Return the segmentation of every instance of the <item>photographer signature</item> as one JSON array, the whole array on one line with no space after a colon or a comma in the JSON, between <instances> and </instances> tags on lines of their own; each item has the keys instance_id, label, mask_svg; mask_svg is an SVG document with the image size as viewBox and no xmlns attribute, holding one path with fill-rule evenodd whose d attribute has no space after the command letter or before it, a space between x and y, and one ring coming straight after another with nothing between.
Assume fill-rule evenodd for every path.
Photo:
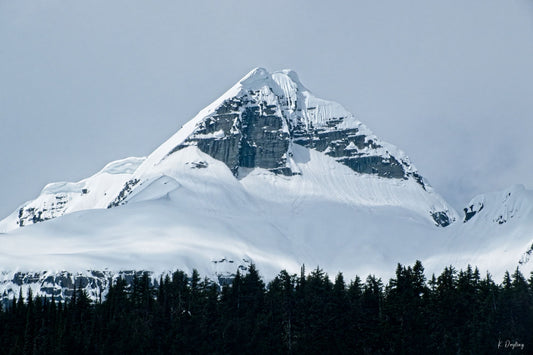
<instances>
[{"instance_id":1,"label":"photographer signature","mask_svg":"<svg viewBox=\"0 0 533 355\"><path fill-rule=\"evenodd\" d=\"M498 340L498 349L511 349L513 350L518 349L523 350L524 348L524 344L516 341L512 342L508 339L509 340L501 341L503 340Z\"/></svg>"}]
</instances>

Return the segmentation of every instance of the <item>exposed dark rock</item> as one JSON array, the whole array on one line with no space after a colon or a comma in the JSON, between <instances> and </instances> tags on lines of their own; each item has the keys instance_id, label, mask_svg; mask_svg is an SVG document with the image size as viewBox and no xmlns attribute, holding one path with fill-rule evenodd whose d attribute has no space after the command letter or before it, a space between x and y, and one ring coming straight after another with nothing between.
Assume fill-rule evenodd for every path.
<instances>
[{"instance_id":1,"label":"exposed dark rock","mask_svg":"<svg viewBox=\"0 0 533 355\"><path fill-rule=\"evenodd\" d=\"M135 185L139 183L140 179L132 179L128 181L127 181L124 186L123 188L118 195L107 207L108 208L119 206L126 198L132 190Z\"/></svg>"},{"instance_id":2,"label":"exposed dark rock","mask_svg":"<svg viewBox=\"0 0 533 355\"><path fill-rule=\"evenodd\" d=\"M218 266L217 270L227 270L225 271L219 271L215 272L219 286L223 286L231 284L236 275L236 271L243 273L247 272L251 263L251 260L243 259L238 265L234 260L223 258L219 260L213 260L212 263ZM226 271L228 270L234 270L232 271Z\"/></svg>"},{"instance_id":3,"label":"exposed dark rock","mask_svg":"<svg viewBox=\"0 0 533 355\"><path fill-rule=\"evenodd\" d=\"M106 296L110 286L116 279L121 278L125 280L127 288L131 287L135 278L140 279L146 272L149 277L150 286L155 288L159 287L158 279L165 276L167 274L155 275L151 271L135 270L127 270L116 272L92 270L82 273L72 273L65 271L52 273L46 272L18 272L14 273L12 278L5 278L0 284L4 290L0 298L0 307L10 304L14 297L19 297L19 290L22 289L27 296L27 290L30 286L33 290L38 289L34 296L46 297L61 302L68 301L72 297L75 288L85 290L90 298L94 301ZM242 263L224 258L217 261L213 261L213 264L219 264L224 271L215 272L214 276L220 287L231 283L235 277L238 269L241 273L248 271L251 260L243 259Z\"/></svg>"},{"instance_id":4,"label":"exposed dark rock","mask_svg":"<svg viewBox=\"0 0 533 355\"><path fill-rule=\"evenodd\" d=\"M446 211L440 211L436 212L432 212L431 215L437 226L445 227L449 225L454 220L451 220Z\"/></svg>"},{"instance_id":5,"label":"exposed dark rock","mask_svg":"<svg viewBox=\"0 0 533 355\"><path fill-rule=\"evenodd\" d=\"M250 92L244 96L228 99L216 110L215 114L200 123L192 136L182 144L174 148L169 154L194 144L203 152L225 163L237 177L239 167L250 168L258 167L267 169L275 173L289 176L293 174L287 163L290 141L308 148L315 149L328 155L359 173L377 175L381 177L405 179L409 175L404 168L405 164L392 156L368 155L368 150L380 148L379 144L360 133L357 128L337 130L336 126L344 121L343 117L329 119L324 127L305 127L301 122L289 128L290 135L283 126L284 122L290 123L283 115L283 105L270 105L258 99L258 92ZM422 177L415 173L411 175L425 188Z\"/></svg>"},{"instance_id":6,"label":"exposed dark rock","mask_svg":"<svg viewBox=\"0 0 533 355\"><path fill-rule=\"evenodd\" d=\"M495 219L495 223L496 222L501 225L502 224L506 223L507 221L507 219L506 219L501 215L499 216Z\"/></svg>"},{"instance_id":7,"label":"exposed dark rock","mask_svg":"<svg viewBox=\"0 0 533 355\"><path fill-rule=\"evenodd\" d=\"M470 205L468 208L464 208L463 210L465 214L464 223L471 219L473 217L479 212L483 209L484 205L482 203L479 208L476 210L474 209L474 205Z\"/></svg>"},{"instance_id":8,"label":"exposed dark rock","mask_svg":"<svg viewBox=\"0 0 533 355\"><path fill-rule=\"evenodd\" d=\"M423 189L427 191L426 186L424 182L424 181L423 177L416 172L414 173L412 173L413 178L423 187Z\"/></svg>"},{"instance_id":9,"label":"exposed dark rock","mask_svg":"<svg viewBox=\"0 0 533 355\"><path fill-rule=\"evenodd\" d=\"M312 122L305 125L301 119L290 119L287 115L288 107L298 107L298 104L290 104L287 98L279 96L277 105L267 104L258 92L250 91L240 97L232 97L223 102L213 115L200 122L192 135L168 154L171 154L188 146L195 145L203 152L218 160L223 161L237 177L239 167L248 168L260 167L276 173L289 176L294 174L287 165L287 158L290 154L290 142L325 153L360 174L371 174L386 178L407 179L410 175L425 189L423 179L417 172L407 172L408 164L389 154L377 153L373 156L372 151L383 147L373 139L361 133L358 128L339 129L338 126L344 122L345 117L332 117L320 127L313 127Z\"/></svg>"},{"instance_id":10,"label":"exposed dark rock","mask_svg":"<svg viewBox=\"0 0 533 355\"><path fill-rule=\"evenodd\" d=\"M191 168L196 169L201 169L206 168L208 167L208 163L204 161L197 161L188 163L186 163L191 165Z\"/></svg>"},{"instance_id":11,"label":"exposed dark rock","mask_svg":"<svg viewBox=\"0 0 533 355\"><path fill-rule=\"evenodd\" d=\"M533 253L533 244L532 244L525 253L524 253L519 261L519 264L522 265L523 265L529 262Z\"/></svg>"},{"instance_id":12,"label":"exposed dark rock","mask_svg":"<svg viewBox=\"0 0 533 355\"><path fill-rule=\"evenodd\" d=\"M283 128L284 118L277 112L276 107L258 99L258 92L252 92L242 97L229 99L219 107L213 116L200 123L195 133L182 144L174 148L169 154L194 144L203 152L218 160L224 162L237 177L239 167L250 168L258 167L271 170L276 173L287 175L292 175L292 171L286 166L286 156L289 146L289 135Z\"/></svg>"},{"instance_id":13,"label":"exposed dark rock","mask_svg":"<svg viewBox=\"0 0 533 355\"><path fill-rule=\"evenodd\" d=\"M406 178L404 169L394 157L387 159L377 156L367 156L363 157L351 157L338 160L356 172L368 174L374 174L382 177L399 179Z\"/></svg>"},{"instance_id":14,"label":"exposed dark rock","mask_svg":"<svg viewBox=\"0 0 533 355\"><path fill-rule=\"evenodd\" d=\"M73 294L74 289L84 289L92 300L97 300L102 295L106 295L110 284L115 280L120 277L124 279L128 285L131 285L135 277L139 278L147 271L136 271L132 270L113 273L114 272L93 270L85 273L72 273L64 271L55 273L41 272L15 272L11 280L8 279L3 281L4 285L13 285L4 288L5 292L0 299L0 305L12 301L13 297L18 297L20 288L26 291L30 285L34 290L36 285L38 286L38 292L34 296L40 295L42 297L53 298L57 301L68 301ZM155 280L150 276L150 281L152 286L156 286ZM149 271L148 275L153 275Z\"/></svg>"}]
</instances>

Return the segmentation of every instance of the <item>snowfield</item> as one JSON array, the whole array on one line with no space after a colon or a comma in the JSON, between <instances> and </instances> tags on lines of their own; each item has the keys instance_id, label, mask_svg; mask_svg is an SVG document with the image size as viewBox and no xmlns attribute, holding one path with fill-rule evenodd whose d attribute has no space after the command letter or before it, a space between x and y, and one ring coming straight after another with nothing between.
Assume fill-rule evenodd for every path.
<instances>
[{"instance_id":1,"label":"snowfield","mask_svg":"<svg viewBox=\"0 0 533 355\"><path fill-rule=\"evenodd\" d=\"M437 228L424 212L443 202L438 195L426 192L411 180L392 180L359 175L324 155L299 147L295 149L294 162L303 174L290 177L276 175L263 169L252 169L240 180L236 179L224 164L199 151L196 147L189 147L170 157L160 167L161 171L145 181L122 207L77 211L52 220L18 229L0 237L0 258L4 270L15 271L149 270L159 273L179 268L190 273L195 268L212 278L222 271L214 261L225 259L234 261L236 266L246 259L255 262L265 277L270 278L282 269L297 272L303 263L309 268L320 266L332 275L341 270L349 277L372 273L387 277L394 271L396 263L411 264L419 258L430 272L440 272L443 267L451 264L458 268L473 264L500 277L504 271L515 268L532 241L532 193L519 187L483 197L485 208L466 223L459 221L445 228ZM509 220L501 225L497 218L503 211ZM201 161L207 163L205 168L197 168L191 163ZM526 272L532 268L529 261L521 266ZM507 203L502 211L502 198Z\"/></svg>"}]
</instances>

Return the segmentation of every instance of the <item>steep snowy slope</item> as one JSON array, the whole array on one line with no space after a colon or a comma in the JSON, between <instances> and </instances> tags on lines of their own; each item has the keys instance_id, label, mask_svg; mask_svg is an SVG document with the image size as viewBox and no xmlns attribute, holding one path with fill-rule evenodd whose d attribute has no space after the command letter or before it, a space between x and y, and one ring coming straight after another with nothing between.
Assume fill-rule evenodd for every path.
<instances>
[{"instance_id":1,"label":"steep snowy slope","mask_svg":"<svg viewBox=\"0 0 533 355\"><path fill-rule=\"evenodd\" d=\"M449 238L445 248L446 252L439 256L435 255L431 258L431 262L439 265L452 264L458 267L465 266L469 263L487 269L500 276L507 270L512 271L518 266L526 276L533 270L533 220L533 191L526 190L523 185L516 185L501 191L480 195L472 199L464 210L465 214L462 223L456 223L448 229Z\"/></svg>"},{"instance_id":2,"label":"steep snowy slope","mask_svg":"<svg viewBox=\"0 0 533 355\"><path fill-rule=\"evenodd\" d=\"M350 189L337 191L336 196L362 205L401 205L420 213L440 226L446 226L457 219L457 214L423 179L404 153L392 145L380 140L367 128L339 104L317 98L301 84L295 72L286 70L270 74L264 69L258 68L253 70L217 100L203 110L144 160L140 158L132 158L110 164L114 169L106 168L92 177L77 183L56 183L48 185L37 199L24 204L0 224L0 231L7 231L60 216L75 211L94 208L115 207L126 202L140 190L162 177L180 173L168 161L182 150L191 146L224 163L236 178L241 179L253 168L262 168L276 174L294 178L292 186L298 186L296 176L303 174L293 158L295 151L303 147L323 154L315 156L331 165L333 160L348 167L361 178ZM328 193L330 186L316 184L314 188ZM192 167L203 169L202 161L190 161ZM333 159L324 161L324 155ZM328 179L322 179L322 183L328 184ZM334 173L320 172L325 176ZM404 186L411 187L404 191Z\"/></svg>"}]
</instances>

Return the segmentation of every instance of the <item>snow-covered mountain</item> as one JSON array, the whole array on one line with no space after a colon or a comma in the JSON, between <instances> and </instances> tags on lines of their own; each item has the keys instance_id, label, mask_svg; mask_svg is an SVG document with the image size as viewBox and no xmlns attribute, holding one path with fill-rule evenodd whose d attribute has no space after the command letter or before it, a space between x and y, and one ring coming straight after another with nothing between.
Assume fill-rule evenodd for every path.
<instances>
[{"instance_id":1,"label":"snow-covered mountain","mask_svg":"<svg viewBox=\"0 0 533 355\"><path fill-rule=\"evenodd\" d=\"M379 205L401 205L415 210L433 219L436 224L444 227L456 219L456 214L428 185L410 162L408 157L394 146L380 140L350 113L337 103L316 98L301 84L295 72L286 70L270 74L265 69L257 68L248 74L227 92L197 115L161 146L146 158L130 158L110 163L94 176L76 183L53 183L46 186L38 198L25 204L0 223L0 230L7 231L81 210L117 206L128 202L130 198L163 176L174 177L176 168L167 162L192 151L189 147L193 147L215 159L223 162L237 179L242 180L253 168L260 168L272 173L288 177L301 175L301 168L294 159L295 150L303 148L320 152L331 158L329 164L335 161L350 168L357 176L372 175L377 186L370 190L366 188L347 195L362 204ZM399 196L385 191L390 182L398 182L404 179L406 187L415 181L420 186L412 186L413 197ZM190 161L190 167L200 169L207 167L200 161L196 162ZM424 202L419 201L422 195Z\"/></svg>"},{"instance_id":2,"label":"snow-covered mountain","mask_svg":"<svg viewBox=\"0 0 533 355\"><path fill-rule=\"evenodd\" d=\"M381 140L339 104L317 98L302 85L295 72L288 70L271 73L259 68L253 70L217 100L204 109L146 158L130 158L110 163L95 175L76 183L54 183L46 186L39 197L22 205L0 223L0 261L3 269L0 290L11 296L22 284L32 284L35 292L68 296L68 286L78 279L94 294L123 270L147 270L156 275L179 268L189 272L194 268L216 280L222 281L254 261L267 278L284 268L296 273L302 264L322 267L331 274L341 270L349 276L377 273L385 276L392 272L397 262L410 263L420 259L436 272L453 262L460 267L470 262L497 273L517 266L530 267L529 263L533 199L530 192L514 187L509 196L489 195L474 198L462 217L436 193L401 150ZM504 255L497 269L490 266L494 255Z\"/></svg>"}]
</instances>

